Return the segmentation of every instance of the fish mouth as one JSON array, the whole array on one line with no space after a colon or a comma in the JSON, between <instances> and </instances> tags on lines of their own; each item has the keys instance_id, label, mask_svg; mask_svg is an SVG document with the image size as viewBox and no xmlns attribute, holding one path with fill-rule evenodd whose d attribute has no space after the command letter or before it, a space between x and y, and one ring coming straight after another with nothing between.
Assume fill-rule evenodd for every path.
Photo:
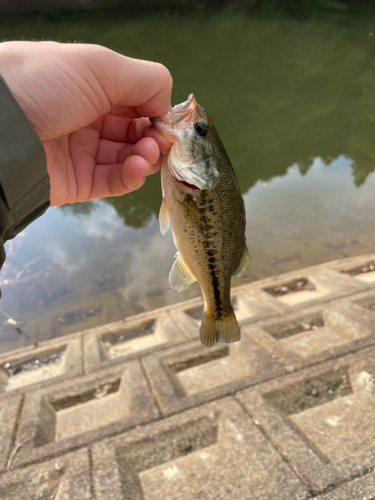
<instances>
[{"instance_id":1,"label":"fish mouth","mask_svg":"<svg viewBox=\"0 0 375 500\"><path fill-rule=\"evenodd\" d=\"M171 124L175 125L188 115L191 115L191 112L195 109L197 104L193 92L188 97L188 99L182 103L174 106L171 112L167 114L171 116Z\"/></svg>"},{"instance_id":2,"label":"fish mouth","mask_svg":"<svg viewBox=\"0 0 375 500\"><path fill-rule=\"evenodd\" d=\"M177 179L176 177L176 180L178 183L183 185L188 188L196 190L202 190L199 187L193 184L191 184L183 180Z\"/></svg>"},{"instance_id":3,"label":"fish mouth","mask_svg":"<svg viewBox=\"0 0 375 500\"><path fill-rule=\"evenodd\" d=\"M191 124L191 118L192 112L197 108L197 103L194 95L192 92L185 102L175 105L170 112L162 116L149 118L151 122L154 126L167 140L171 140L173 136L180 131L189 128ZM171 141L174 142L175 139Z\"/></svg>"}]
</instances>

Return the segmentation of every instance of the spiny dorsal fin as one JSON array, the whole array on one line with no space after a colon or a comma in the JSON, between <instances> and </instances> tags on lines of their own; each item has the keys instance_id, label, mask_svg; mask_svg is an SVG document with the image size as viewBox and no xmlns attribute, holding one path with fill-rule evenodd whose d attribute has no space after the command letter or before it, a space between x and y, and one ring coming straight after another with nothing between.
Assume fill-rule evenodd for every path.
<instances>
[{"instance_id":1,"label":"spiny dorsal fin","mask_svg":"<svg viewBox=\"0 0 375 500\"><path fill-rule=\"evenodd\" d=\"M249 253L246 245L245 243L242 256L237 270L234 275L243 279L245 279L249 277L251 273L251 262Z\"/></svg>"},{"instance_id":2,"label":"spiny dorsal fin","mask_svg":"<svg viewBox=\"0 0 375 500\"><path fill-rule=\"evenodd\" d=\"M170 226L168 207L164 197L163 196L162 202L159 213L159 218L160 230L163 236L164 235L165 235L168 230L169 230Z\"/></svg>"},{"instance_id":3,"label":"spiny dorsal fin","mask_svg":"<svg viewBox=\"0 0 375 500\"><path fill-rule=\"evenodd\" d=\"M169 283L171 288L175 293L179 293L187 288L196 281L196 280L178 253L177 254L169 275Z\"/></svg>"}]
</instances>

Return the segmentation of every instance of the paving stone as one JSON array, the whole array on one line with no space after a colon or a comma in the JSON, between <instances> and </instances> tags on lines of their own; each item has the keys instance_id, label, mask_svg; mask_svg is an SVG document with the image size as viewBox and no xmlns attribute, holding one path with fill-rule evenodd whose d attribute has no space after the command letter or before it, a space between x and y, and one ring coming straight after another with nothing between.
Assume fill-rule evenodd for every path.
<instances>
[{"instance_id":1,"label":"paving stone","mask_svg":"<svg viewBox=\"0 0 375 500\"><path fill-rule=\"evenodd\" d=\"M369 348L358 351L357 356L362 358L363 357L371 362L375 364L375 347L369 347Z\"/></svg>"},{"instance_id":2,"label":"paving stone","mask_svg":"<svg viewBox=\"0 0 375 500\"><path fill-rule=\"evenodd\" d=\"M73 381L56 384L27 394L21 416L16 443L25 443L20 449L14 462L15 466L27 463L74 449L101 438L118 433L130 427L158 418L159 414L151 395L138 360L132 360L121 365L100 371L94 374L78 377Z\"/></svg>"},{"instance_id":3,"label":"paving stone","mask_svg":"<svg viewBox=\"0 0 375 500\"><path fill-rule=\"evenodd\" d=\"M364 477L358 478L349 483L339 487L333 491L329 493L322 495L317 498L320 500L374 500L375 496L375 473L370 473Z\"/></svg>"},{"instance_id":4,"label":"paving stone","mask_svg":"<svg viewBox=\"0 0 375 500\"><path fill-rule=\"evenodd\" d=\"M4 355L0 356L0 395L11 391L20 390L27 390L32 386L50 383L66 377L72 377L82 374L83 370L82 353L82 345L81 338L78 336L67 339L61 339L48 341L37 347L32 346L7 353Z\"/></svg>"},{"instance_id":5,"label":"paving stone","mask_svg":"<svg viewBox=\"0 0 375 500\"><path fill-rule=\"evenodd\" d=\"M336 360L327 362L257 386L238 393L236 397L241 401L268 437L291 465L311 487L314 493L318 494L341 482L350 480L371 470L375 465L375 365L370 360L353 355L349 355Z\"/></svg>"},{"instance_id":6,"label":"paving stone","mask_svg":"<svg viewBox=\"0 0 375 500\"><path fill-rule=\"evenodd\" d=\"M375 457L375 275L369 265L375 265L375 253L363 256L335 261L233 288L232 300L242 331L241 343L204 348L197 339L203 306L202 297L125 319L118 293L105 294L76 303L59 306L45 316L30 318L26 326L29 337L38 342L48 336L64 336L0 356L0 498L8 500L115 499L171 499L301 500L317 494L323 500L375 500L374 472ZM88 450L71 451L91 445L94 453L95 496L90 480ZM301 289L293 293L275 293L275 288L288 286L296 288L299 280ZM182 412L159 421L157 403L163 416ZM208 403L240 390L235 396ZM90 375L82 375L83 366ZM13 470L6 471L8 462Z\"/></svg>"},{"instance_id":7,"label":"paving stone","mask_svg":"<svg viewBox=\"0 0 375 500\"><path fill-rule=\"evenodd\" d=\"M273 357L288 367L291 371L357 350L375 343L375 312L370 312L344 298L330 303L317 306L307 307L251 325L245 325L242 329L247 334Z\"/></svg>"},{"instance_id":8,"label":"paving stone","mask_svg":"<svg viewBox=\"0 0 375 500\"><path fill-rule=\"evenodd\" d=\"M241 325L257 321L263 318L276 315L288 309L282 304L281 304L271 296L261 290L253 290L249 287L240 287L232 289L231 301L239 324ZM194 339L199 338L199 329L202 317L204 303L202 297L185 302L182 306L172 308L170 312L177 324L179 324L189 338Z\"/></svg>"},{"instance_id":9,"label":"paving stone","mask_svg":"<svg viewBox=\"0 0 375 500\"><path fill-rule=\"evenodd\" d=\"M80 450L80 451L62 456L52 460L17 470L8 472L0 476L0 498L3 500L48 500L91 500L91 487L89 458L87 450Z\"/></svg>"},{"instance_id":10,"label":"paving stone","mask_svg":"<svg viewBox=\"0 0 375 500\"><path fill-rule=\"evenodd\" d=\"M92 448L94 487L97 500L152 500L156 499L171 500L273 500L302 500L308 497L307 488L291 470L240 406L231 397L178 414L172 417L95 444Z\"/></svg>"},{"instance_id":11,"label":"paving stone","mask_svg":"<svg viewBox=\"0 0 375 500\"><path fill-rule=\"evenodd\" d=\"M347 299L353 306L357 308L357 310L362 312L362 314L367 314L372 313L372 317L375 317L375 292L374 288L369 290L362 293L354 294L347 298Z\"/></svg>"},{"instance_id":12,"label":"paving stone","mask_svg":"<svg viewBox=\"0 0 375 500\"><path fill-rule=\"evenodd\" d=\"M84 343L84 356L85 372L90 372L102 367L139 355L158 349L163 348L179 343L186 342L188 338L167 311L163 310L159 314L154 312L142 314L133 317L126 321L121 321L108 324L85 332L83 339Z\"/></svg>"},{"instance_id":13,"label":"paving stone","mask_svg":"<svg viewBox=\"0 0 375 500\"><path fill-rule=\"evenodd\" d=\"M270 279L259 281L256 286L261 286L263 290L270 294L275 296L279 301L290 307L298 307L310 305L320 302L326 301L353 293L368 288L368 284L353 279L339 272L329 269L322 269L313 271L303 270L283 275L271 281ZM269 282L269 286L263 286Z\"/></svg>"},{"instance_id":14,"label":"paving stone","mask_svg":"<svg viewBox=\"0 0 375 500\"><path fill-rule=\"evenodd\" d=\"M146 372L156 398L163 414L167 415L225 395L230 394L239 389L279 375L287 372L284 368L270 357L245 334L239 343L227 344L218 344L210 348L202 346L200 341L195 341L146 356L142 360Z\"/></svg>"},{"instance_id":15,"label":"paving stone","mask_svg":"<svg viewBox=\"0 0 375 500\"><path fill-rule=\"evenodd\" d=\"M17 422L17 418L21 407L22 396L18 394L12 394L0 399L0 471L5 470L9 456L13 440Z\"/></svg>"},{"instance_id":16,"label":"paving stone","mask_svg":"<svg viewBox=\"0 0 375 500\"><path fill-rule=\"evenodd\" d=\"M347 275L350 275L353 280L358 281L364 282L372 285L375 284L375 270L373 269L375 266L375 254L367 254L352 258L342 259L333 263L327 263L331 268L339 271Z\"/></svg>"}]
</instances>

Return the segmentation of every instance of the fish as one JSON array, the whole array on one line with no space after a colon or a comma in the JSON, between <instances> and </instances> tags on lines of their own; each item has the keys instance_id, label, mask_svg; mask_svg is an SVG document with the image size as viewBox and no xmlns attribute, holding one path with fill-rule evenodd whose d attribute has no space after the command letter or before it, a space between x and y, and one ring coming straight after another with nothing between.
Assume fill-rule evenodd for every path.
<instances>
[{"instance_id":1,"label":"fish","mask_svg":"<svg viewBox=\"0 0 375 500\"><path fill-rule=\"evenodd\" d=\"M216 342L230 343L240 340L241 332L230 299L231 278L235 275L244 279L250 277L251 265L245 235L246 218L244 202L232 165L210 117L206 110L197 103L194 94L190 94L187 101L173 107L167 115L151 118L151 122L157 131L167 140L173 144L164 156L161 169L162 189L162 202L159 215L160 230L163 235L171 228L177 253L169 275L169 284L174 292L179 293L198 281L204 297L204 308L200 331L201 344L212 347Z\"/></svg>"}]
</instances>

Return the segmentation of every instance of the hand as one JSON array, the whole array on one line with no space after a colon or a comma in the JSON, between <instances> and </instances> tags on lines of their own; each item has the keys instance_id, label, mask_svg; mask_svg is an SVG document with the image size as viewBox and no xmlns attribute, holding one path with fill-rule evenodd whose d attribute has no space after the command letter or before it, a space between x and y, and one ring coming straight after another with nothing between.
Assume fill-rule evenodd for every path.
<instances>
[{"instance_id":1,"label":"hand","mask_svg":"<svg viewBox=\"0 0 375 500\"><path fill-rule=\"evenodd\" d=\"M155 172L160 168L160 154L171 146L151 125L147 117L165 114L171 109L170 103L172 80L168 70L161 64L128 58L101 46L78 44L62 44L54 42L2 42L0 46L0 72L18 102L35 129L44 146L47 158L47 167L50 178L52 206L104 197L122 195L143 186L146 176Z\"/></svg>"}]
</instances>

